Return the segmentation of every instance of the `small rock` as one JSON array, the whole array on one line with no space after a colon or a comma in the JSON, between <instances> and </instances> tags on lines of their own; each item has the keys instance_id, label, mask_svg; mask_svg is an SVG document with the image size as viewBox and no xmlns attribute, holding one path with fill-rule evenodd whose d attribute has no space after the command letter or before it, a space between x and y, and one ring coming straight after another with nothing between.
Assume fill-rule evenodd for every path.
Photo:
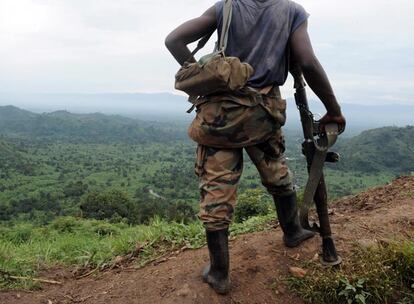
<instances>
[{"instance_id":1,"label":"small rock","mask_svg":"<svg viewBox=\"0 0 414 304\"><path fill-rule=\"evenodd\" d=\"M297 261L301 260L300 259L300 255L298 252L296 255L290 256L289 257L294 260Z\"/></svg>"},{"instance_id":2,"label":"small rock","mask_svg":"<svg viewBox=\"0 0 414 304\"><path fill-rule=\"evenodd\" d=\"M286 287L282 285L281 285L277 287L277 294L281 294L282 295L286 293Z\"/></svg>"},{"instance_id":3,"label":"small rock","mask_svg":"<svg viewBox=\"0 0 414 304\"><path fill-rule=\"evenodd\" d=\"M21 294L19 293L17 293L16 296L19 300L21 298Z\"/></svg>"},{"instance_id":4,"label":"small rock","mask_svg":"<svg viewBox=\"0 0 414 304\"><path fill-rule=\"evenodd\" d=\"M186 297L190 295L191 291L188 284L184 284L182 289L181 287L181 289L176 292L177 296Z\"/></svg>"},{"instance_id":5,"label":"small rock","mask_svg":"<svg viewBox=\"0 0 414 304\"><path fill-rule=\"evenodd\" d=\"M307 272L305 269L297 267L290 267L289 270L292 275L297 278L304 278L306 276Z\"/></svg>"},{"instance_id":6,"label":"small rock","mask_svg":"<svg viewBox=\"0 0 414 304\"><path fill-rule=\"evenodd\" d=\"M140 244L142 243L137 242L135 247L134 251L133 251L131 256L134 257L138 257L138 256L143 250L145 246L145 245Z\"/></svg>"},{"instance_id":7,"label":"small rock","mask_svg":"<svg viewBox=\"0 0 414 304\"><path fill-rule=\"evenodd\" d=\"M378 246L378 242L377 244L376 240L368 239L361 239L357 241L360 246L365 249L374 248Z\"/></svg>"},{"instance_id":8,"label":"small rock","mask_svg":"<svg viewBox=\"0 0 414 304\"><path fill-rule=\"evenodd\" d=\"M125 259L121 256L117 256L115 259L114 264L116 265L121 264L124 260Z\"/></svg>"},{"instance_id":9,"label":"small rock","mask_svg":"<svg viewBox=\"0 0 414 304\"><path fill-rule=\"evenodd\" d=\"M315 262L319 261L319 254L317 253L315 253L314 257L312 259L313 262Z\"/></svg>"}]
</instances>

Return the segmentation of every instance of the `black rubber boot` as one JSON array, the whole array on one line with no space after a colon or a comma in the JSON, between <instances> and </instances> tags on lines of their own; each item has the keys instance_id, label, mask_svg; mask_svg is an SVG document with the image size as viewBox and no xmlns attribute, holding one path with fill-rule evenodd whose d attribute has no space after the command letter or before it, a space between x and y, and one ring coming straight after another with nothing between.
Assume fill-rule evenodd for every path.
<instances>
[{"instance_id":1,"label":"black rubber boot","mask_svg":"<svg viewBox=\"0 0 414 304\"><path fill-rule=\"evenodd\" d=\"M226 294L230 291L229 268L228 234L228 229L217 231L206 231L207 242L210 256L210 264L204 269L203 274L202 273L204 282L208 283L218 294Z\"/></svg>"},{"instance_id":2,"label":"black rubber boot","mask_svg":"<svg viewBox=\"0 0 414 304\"><path fill-rule=\"evenodd\" d=\"M301 225L299 220L297 204L296 193L286 196L278 197L274 196L274 199L279 221L281 227L284 234L283 240L286 246L291 248L299 246L302 242L314 236L316 234L311 231L303 229Z\"/></svg>"}]
</instances>

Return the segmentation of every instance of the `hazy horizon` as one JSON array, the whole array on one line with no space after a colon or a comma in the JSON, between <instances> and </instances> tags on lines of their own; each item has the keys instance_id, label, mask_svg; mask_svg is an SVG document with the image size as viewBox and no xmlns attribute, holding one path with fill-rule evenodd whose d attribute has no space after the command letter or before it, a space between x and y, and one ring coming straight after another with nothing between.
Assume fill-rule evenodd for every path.
<instances>
[{"instance_id":1,"label":"hazy horizon","mask_svg":"<svg viewBox=\"0 0 414 304\"><path fill-rule=\"evenodd\" d=\"M204 0L196 1L184 0L179 2L140 0L99 1L95 0L72 1L54 0L0 0L0 100L11 94L60 93L103 93L112 92L121 93L132 92L149 93L160 92L177 93L173 88L174 75L179 66L164 47L164 38L170 31L181 23L202 13L216 2ZM316 52L327 72L340 102L358 104L397 104L414 105L414 59L411 55L414 51L414 39L409 39L414 23L411 13L414 8L414 2L407 0L372 0L360 1L296 0L310 13L309 28ZM282 90L286 98L293 96L292 84L289 80ZM201 53L210 53L215 38L209 44Z\"/></svg>"},{"instance_id":2,"label":"hazy horizon","mask_svg":"<svg viewBox=\"0 0 414 304\"><path fill-rule=\"evenodd\" d=\"M57 94L59 98L54 94L38 94L34 100L24 96L19 102L2 102L0 97L0 106L11 105L16 106L21 109L37 113L49 113L62 110L77 114L86 114L101 113L107 115L118 115L148 121L155 121L171 123L183 123L187 124L194 118L194 112L188 115L186 111L190 106L185 97L167 93L153 94L141 94L137 93L119 94ZM414 125L414 120L412 116L414 112L414 105L401 105L391 104L379 106L342 103L343 114L347 117L347 136L352 136L364 130L387 126L404 127L408 125ZM300 130L300 119L293 98L287 98L287 120L286 129ZM318 101L311 99L309 101L312 112L316 115L325 113L323 105Z\"/></svg>"}]
</instances>

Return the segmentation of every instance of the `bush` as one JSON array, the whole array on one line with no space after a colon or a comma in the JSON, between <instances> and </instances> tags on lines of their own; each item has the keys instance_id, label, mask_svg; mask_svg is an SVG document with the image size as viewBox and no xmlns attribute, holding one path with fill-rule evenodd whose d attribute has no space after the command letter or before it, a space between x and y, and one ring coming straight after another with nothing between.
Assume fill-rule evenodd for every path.
<instances>
[{"instance_id":1,"label":"bush","mask_svg":"<svg viewBox=\"0 0 414 304\"><path fill-rule=\"evenodd\" d=\"M152 197L149 195L142 195L142 197L131 200L129 196L124 192L116 189L103 192L91 192L86 195L80 206L84 217L99 220L105 220L111 223L143 224L147 224L155 217L159 217L171 221L188 223L195 219L195 211L192 205L183 200L179 200L171 202L161 197Z\"/></svg>"},{"instance_id":2,"label":"bush","mask_svg":"<svg viewBox=\"0 0 414 304\"><path fill-rule=\"evenodd\" d=\"M167 218L168 204L165 200L157 198L152 198L148 196L143 198L145 199L140 199L135 202L136 210L136 223L144 224L148 224L154 217Z\"/></svg>"},{"instance_id":3,"label":"bush","mask_svg":"<svg viewBox=\"0 0 414 304\"><path fill-rule=\"evenodd\" d=\"M31 240L32 237L33 227L31 224L20 224L10 229L4 230L2 233L5 239L16 245L27 243Z\"/></svg>"},{"instance_id":4,"label":"bush","mask_svg":"<svg viewBox=\"0 0 414 304\"><path fill-rule=\"evenodd\" d=\"M366 248L356 247L348 261L345 262L340 270L322 268L319 264L309 266L312 268L309 275L302 279L290 278L288 281L291 288L295 291L306 301L313 303L329 303L333 304L348 303L356 303L360 304L369 303L375 304L392 303L410 303L414 298L414 244L413 241L397 242Z\"/></svg>"},{"instance_id":5,"label":"bush","mask_svg":"<svg viewBox=\"0 0 414 304\"><path fill-rule=\"evenodd\" d=\"M188 223L196 219L195 214L196 213L192 205L182 200L179 200L173 204L172 203L168 209L168 213L167 214L168 220L172 221Z\"/></svg>"},{"instance_id":6,"label":"bush","mask_svg":"<svg viewBox=\"0 0 414 304\"><path fill-rule=\"evenodd\" d=\"M245 191L239 196L235 211L235 221L240 223L250 218L250 217L264 215L268 214L270 210L270 203L266 196L265 192L260 189L250 189Z\"/></svg>"},{"instance_id":7,"label":"bush","mask_svg":"<svg viewBox=\"0 0 414 304\"><path fill-rule=\"evenodd\" d=\"M61 232L66 232L70 233L74 232L75 229L80 227L80 223L79 222L76 218L70 217L62 217L55 219L50 225L54 230Z\"/></svg>"},{"instance_id":8,"label":"bush","mask_svg":"<svg viewBox=\"0 0 414 304\"><path fill-rule=\"evenodd\" d=\"M403 283L414 292L414 243L411 241L407 241L400 244L396 243L389 245L387 249L388 266L396 270L400 277Z\"/></svg>"},{"instance_id":9,"label":"bush","mask_svg":"<svg viewBox=\"0 0 414 304\"><path fill-rule=\"evenodd\" d=\"M87 194L80 206L84 216L88 218L93 218L99 220L113 220L116 222L122 221L124 219L131 223L136 223L136 207L125 192L118 190L109 190L103 193L94 191Z\"/></svg>"},{"instance_id":10,"label":"bush","mask_svg":"<svg viewBox=\"0 0 414 304\"><path fill-rule=\"evenodd\" d=\"M88 189L88 185L83 183L84 182L80 181L75 182L71 181L70 183L65 186L63 191L65 196L68 197L79 197L83 195L87 190Z\"/></svg>"},{"instance_id":11,"label":"bush","mask_svg":"<svg viewBox=\"0 0 414 304\"><path fill-rule=\"evenodd\" d=\"M92 224L92 231L100 236L104 236L117 235L119 234L119 230L115 225L104 222L97 221Z\"/></svg>"}]
</instances>

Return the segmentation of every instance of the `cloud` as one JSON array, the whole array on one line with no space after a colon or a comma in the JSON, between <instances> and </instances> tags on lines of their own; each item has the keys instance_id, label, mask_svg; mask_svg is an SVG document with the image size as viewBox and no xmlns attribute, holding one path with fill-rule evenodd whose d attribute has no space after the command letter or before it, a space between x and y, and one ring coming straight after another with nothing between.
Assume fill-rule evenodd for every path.
<instances>
[{"instance_id":1,"label":"cloud","mask_svg":"<svg viewBox=\"0 0 414 304\"><path fill-rule=\"evenodd\" d=\"M0 8L0 91L51 92L74 92L141 91L145 92L172 91L174 74L178 67L164 46L164 37L177 25L201 14L216 2L204 0L159 1L149 0L1 0ZM384 102L413 102L413 82L414 60L411 55L414 50L414 42L411 31L414 26L414 20L411 16L414 6L412 0L368 0L362 1L298 0L310 14L310 31L316 52L331 78L339 97L349 102L360 100L360 96L372 96L370 103L377 102L375 98ZM213 44L212 40L202 54L209 52ZM291 94L290 89L286 89L286 94ZM386 95L393 98L379 98Z\"/></svg>"}]
</instances>

